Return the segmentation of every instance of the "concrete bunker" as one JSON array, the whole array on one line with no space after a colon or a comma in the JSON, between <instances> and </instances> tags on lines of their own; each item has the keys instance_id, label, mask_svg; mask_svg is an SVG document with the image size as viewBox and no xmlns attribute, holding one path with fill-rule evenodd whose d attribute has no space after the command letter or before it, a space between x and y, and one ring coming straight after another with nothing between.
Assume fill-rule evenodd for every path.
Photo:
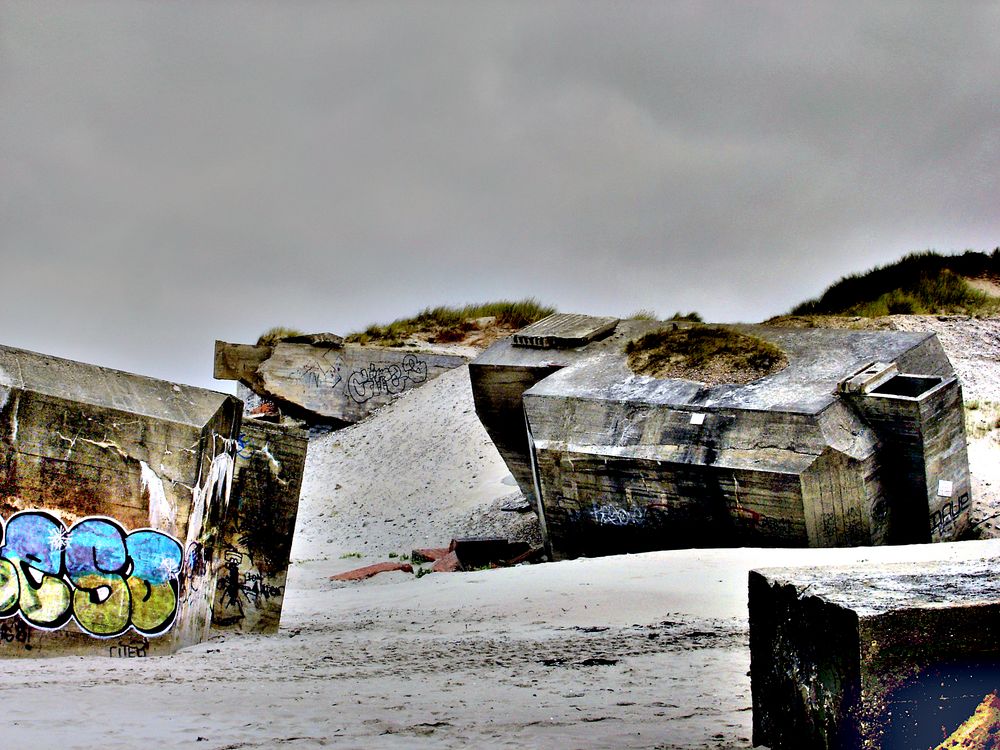
<instances>
[{"instance_id":1,"label":"concrete bunker","mask_svg":"<svg viewBox=\"0 0 1000 750\"><path fill-rule=\"evenodd\" d=\"M787 366L746 384L639 376L627 366L626 343L665 325L683 328L693 324L554 316L490 347L469 366L477 413L527 497L535 504L548 550L557 558L695 546L842 546L940 541L958 538L969 523L970 485L960 386L945 353L933 333L776 328L739 324L725 328L772 343L787 356Z\"/></svg>"},{"instance_id":2,"label":"concrete bunker","mask_svg":"<svg viewBox=\"0 0 1000 750\"><path fill-rule=\"evenodd\" d=\"M230 625L248 632L269 632L277 627L297 502L306 439L276 428L241 423L242 404L232 396L12 348L0 347L0 626L0 657L88 654L132 657L166 653L205 640L221 607L215 594L229 571L225 563L238 553L243 561L239 586L252 582L269 597L262 608L260 596ZM241 458L241 437L250 434L272 455L287 460L278 469ZM250 508L272 533L266 539L246 537ZM277 494L261 472L280 476L283 494ZM231 494L234 475L241 490Z\"/></svg>"}]
</instances>

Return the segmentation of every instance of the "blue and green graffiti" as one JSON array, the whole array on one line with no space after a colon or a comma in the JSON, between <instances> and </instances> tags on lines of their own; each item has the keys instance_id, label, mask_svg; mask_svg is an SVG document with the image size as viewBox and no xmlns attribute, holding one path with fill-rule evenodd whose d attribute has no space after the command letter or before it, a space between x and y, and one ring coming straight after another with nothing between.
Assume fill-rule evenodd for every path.
<instances>
[{"instance_id":1,"label":"blue and green graffiti","mask_svg":"<svg viewBox=\"0 0 1000 750\"><path fill-rule=\"evenodd\" d=\"M91 517L81 520L68 530L58 518L46 512L26 511L13 515L6 524L0 522L0 619L19 615L28 625L45 630L58 630L74 619L82 631L97 637L115 637L132 628L143 635L154 636L168 631L176 617L178 584L182 555L180 543L169 535L150 529L140 529L128 534L113 518Z\"/></svg>"}]
</instances>

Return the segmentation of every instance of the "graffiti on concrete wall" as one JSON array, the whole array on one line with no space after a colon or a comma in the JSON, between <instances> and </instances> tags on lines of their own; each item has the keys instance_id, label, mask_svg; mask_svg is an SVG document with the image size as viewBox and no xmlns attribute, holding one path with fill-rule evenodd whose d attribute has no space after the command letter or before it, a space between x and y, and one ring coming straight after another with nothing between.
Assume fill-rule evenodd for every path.
<instances>
[{"instance_id":1,"label":"graffiti on concrete wall","mask_svg":"<svg viewBox=\"0 0 1000 750\"><path fill-rule=\"evenodd\" d=\"M13 515L6 523L0 522L0 619L18 616L27 624L43 630L59 630L72 620L86 633L98 637L117 637L131 628L142 635L155 636L170 630L176 616L179 574L182 560L181 544L169 535L150 529L141 529L128 533L113 519L102 517L87 517L68 529L56 516L40 511L24 511Z\"/></svg>"},{"instance_id":2,"label":"graffiti on concrete wall","mask_svg":"<svg viewBox=\"0 0 1000 750\"><path fill-rule=\"evenodd\" d=\"M610 504L599 505L595 502L588 508L570 512L570 522L588 521L597 525L624 526L636 526L645 524L647 517L646 507L626 507Z\"/></svg>"},{"instance_id":3,"label":"graffiti on concrete wall","mask_svg":"<svg viewBox=\"0 0 1000 750\"><path fill-rule=\"evenodd\" d=\"M247 615L244 605L259 609L272 599L279 599L283 597L284 587L272 584L270 577L253 568L253 561L250 557L235 549L228 549L225 554L225 570L219 581L219 607L217 607L214 620L219 625L228 627L241 623Z\"/></svg>"},{"instance_id":4,"label":"graffiti on concrete wall","mask_svg":"<svg viewBox=\"0 0 1000 750\"><path fill-rule=\"evenodd\" d=\"M325 356L323 361L311 361L294 370L289 374L294 378L301 379L304 384L313 388L333 388L342 381L339 364L329 361Z\"/></svg>"},{"instance_id":5,"label":"graffiti on concrete wall","mask_svg":"<svg viewBox=\"0 0 1000 750\"><path fill-rule=\"evenodd\" d=\"M966 512L969 509L970 503L968 492L960 497L958 501L950 501L942 505L941 509L932 513L930 517L930 524L932 535L941 535L952 530L962 513Z\"/></svg>"},{"instance_id":6,"label":"graffiti on concrete wall","mask_svg":"<svg viewBox=\"0 0 1000 750\"><path fill-rule=\"evenodd\" d=\"M410 384L420 384L427 380L428 364L412 354L407 354L401 363L370 363L368 368L354 371L348 379L346 391L352 400L359 404L364 403L376 396L400 394Z\"/></svg>"}]
</instances>

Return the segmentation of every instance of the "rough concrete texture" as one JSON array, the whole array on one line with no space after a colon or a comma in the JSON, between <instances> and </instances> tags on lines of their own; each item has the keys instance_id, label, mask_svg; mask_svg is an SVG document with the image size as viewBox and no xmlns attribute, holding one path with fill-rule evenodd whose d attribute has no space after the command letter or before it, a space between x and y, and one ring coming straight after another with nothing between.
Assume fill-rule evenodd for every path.
<instances>
[{"instance_id":1,"label":"rough concrete texture","mask_svg":"<svg viewBox=\"0 0 1000 750\"><path fill-rule=\"evenodd\" d=\"M747 385L705 385L689 380L652 378L629 371L623 349L627 341L664 324L653 321L623 321L610 337L579 348L560 350L528 349L499 341L470 365L477 412L526 495L534 499L551 553L566 557L696 545L780 544L821 546L917 542L956 538L968 526L969 482L960 390L949 362L934 334L732 326L778 345L788 356L789 367ZM866 392L847 398L837 386L878 361L905 373L929 376L933 387L918 395ZM888 417L871 425L865 415L880 411Z\"/></svg>"},{"instance_id":2,"label":"rough concrete texture","mask_svg":"<svg viewBox=\"0 0 1000 750\"><path fill-rule=\"evenodd\" d=\"M451 369L466 364L467 357L420 349L339 344L325 336L314 343L280 343L274 346L257 346L216 342L214 377L237 380L263 398L276 403L291 415L301 417L310 422L328 422L339 426L360 421L404 392L417 387Z\"/></svg>"},{"instance_id":3,"label":"rough concrete texture","mask_svg":"<svg viewBox=\"0 0 1000 750\"><path fill-rule=\"evenodd\" d=\"M578 314L554 313L516 332L511 338L511 343L516 346L546 349L562 349L582 346L610 334L619 322L618 318L589 316Z\"/></svg>"},{"instance_id":4,"label":"rough concrete texture","mask_svg":"<svg viewBox=\"0 0 1000 750\"><path fill-rule=\"evenodd\" d=\"M891 564L841 568L751 571L749 578L749 615L754 742L773 748L922 748L935 746L972 716L985 695L1000 687L1000 586L995 575L997 558L978 561L924 563L920 566Z\"/></svg>"},{"instance_id":5,"label":"rough concrete texture","mask_svg":"<svg viewBox=\"0 0 1000 750\"><path fill-rule=\"evenodd\" d=\"M238 442L231 500L223 531L224 570L217 588L213 616L213 627L247 633L274 633L278 630L307 450L307 435L296 428L246 418L242 423Z\"/></svg>"},{"instance_id":6,"label":"rough concrete texture","mask_svg":"<svg viewBox=\"0 0 1000 750\"><path fill-rule=\"evenodd\" d=\"M0 610L0 616L18 637L0 640L0 656L11 657L67 654L165 653L207 638L221 557L221 533L227 510L240 417L240 403L230 396L12 348L0 347Z\"/></svg>"}]
</instances>

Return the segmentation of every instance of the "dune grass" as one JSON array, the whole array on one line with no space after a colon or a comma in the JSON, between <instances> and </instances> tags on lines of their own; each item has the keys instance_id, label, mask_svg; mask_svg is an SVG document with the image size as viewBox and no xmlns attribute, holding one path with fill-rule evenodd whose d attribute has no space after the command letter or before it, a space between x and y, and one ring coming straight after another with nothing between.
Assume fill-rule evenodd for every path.
<instances>
[{"instance_id":1,"label":"dune grass","mask_svg":"<svg viewBox=\"0 0 1000 750\"><path fill-rule=\"evenodd\" d=\"M791 311L791 315L839 315L873 317L894 314L958 314L981 315L994 314L1000 311L1000 299L973 288L965 280L971 278L1000 279L1000 247L989 254L972 251L959 255L947 256L932 252L911 254L892 264L876 267L866 272L847 276L830 286L821 296L798 305Z\"/></svg>"},{"instance_id":2,"label":"dune grass","mask_svg":"<svg viewBox=\"0 0 1000 750\"><path fill-rule=\"evenodd\" d=\"M628 315L624 316L623 320L661 320L655 310L648 308L641 308ZM704 322L702 316L695 311L684 313L677 311L670 317L665 320L671 321Z\"/></svg>"},{"instance_id":3,"label":"dune grass","mask_svg":"<svg viewBox=\"0 0 1000 750\"><path fill-rule=\"evenodd\" d=\"M292 328L280 326L276 326L267 330L257 339L257 346L274 346L285 338L303 335L301 331Z\"/></svg>"},{"instance_id":4,"label":"dune grass","mask_svg":"<svg viewBox=\"0 0 1000 750\"><path fill-rule=\"evenodd\" d=\"M373 323L362 331L350 333L344 340L355 343L394 346L402 345L405 339L417 335L425 336L432 341L440 343L462 340L469 331L476 329L474 320L487 317L495 318L495 325L515 330L530 324L555 312L555 308L544 305L533 297L517 301L503 300L455 307L445 306L429 307L412 317L399 319L383 325Z\"/></svg>"},{"instance_id":5,"label":"dune grass","mask_svg":"<svg viewBox=\"0 0 1000 750\"><path fill-rule=\"evenodd\" d=\"M625 346L629 367L637 374L660 378L683 378L711 384L726 383L748 383L784 368L787 364L787 358L779 347L763 339L722 327L698 325L684 328L674 327L653 331L629 342Z\"/></svg>"}]
</instances>

